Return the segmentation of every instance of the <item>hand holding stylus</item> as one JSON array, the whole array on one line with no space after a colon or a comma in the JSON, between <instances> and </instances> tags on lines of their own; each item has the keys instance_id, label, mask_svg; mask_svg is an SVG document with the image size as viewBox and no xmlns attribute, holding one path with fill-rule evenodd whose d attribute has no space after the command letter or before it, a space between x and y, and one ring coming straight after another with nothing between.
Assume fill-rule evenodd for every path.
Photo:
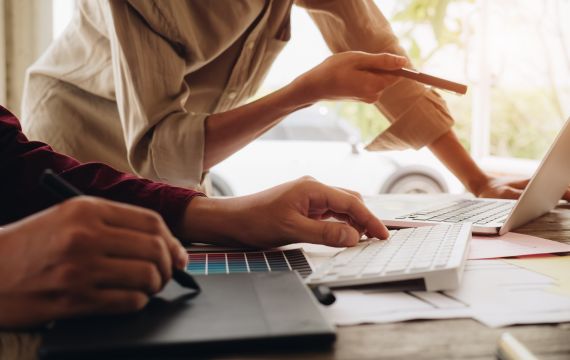
<instances>
[{"instance_id":1,"label":"hand holding stylus","mask_svg":"<svg viewBox=\"0 0 570 360\"><path fill-rule=\"evenodd\" d=\"M53 320L78 316L132 312L143 308L147 303L151 294L157 293L171 276L172 261L181 266L184 261L183 249L171 256L163 238L162 229L162 220L159 215L149 210L92 197L80 196L66 201L4 228L0 244L7 254L0 263L2 273L11 275L0 282L0 323L9 328L38 326Z\"/></svg>"},{"instance_id":2,"label":"hand holding stylus","mask_svg":"<svg viewBox=\"0 0 570 360\"><path fill-rule=\"evenodd\" d=\"M199 292L200 288L190 274L186 273L183 269L186 262L186 252L179 242L172 235L158 214L145 209L139 209L135 207L131 207L131 209L125 209L125 211L131 210L132 215L126 217L135 224L134 217L138 211L142 215L146 214L149 222L143 224L142 220L138 227L131 229L146 232L147 238L151 236L157 237L163 239L165 249L171 256L166 256L167 263L172 263L165 268L162 266L162 285L164 285L171 277L181 285ZM62 201L83 195L81 192L56 174L48 168L43 174L39 182L44 188ZM156 223L156 227L151 225Z\"/></svg>"}]
</instances>

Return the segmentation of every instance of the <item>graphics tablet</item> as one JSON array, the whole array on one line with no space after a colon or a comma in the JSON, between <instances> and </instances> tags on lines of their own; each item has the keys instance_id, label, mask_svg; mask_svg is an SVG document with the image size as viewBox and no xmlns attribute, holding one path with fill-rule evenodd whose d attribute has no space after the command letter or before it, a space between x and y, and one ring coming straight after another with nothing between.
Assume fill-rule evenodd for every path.
<instances>
[{"instance_id":1,"label":"graphics tablet","mask_svg":"<svg viewBox=\"0 0 570 360\"><path fill-rule=\"evenodd\" d=\"M132 314L116 316L84 318L57 322L45 335L39 354L42 359L81 358L164 358L181 356L186 357L198 354L211 354L223 352L237 354L241 351L276 349L280 347L299 349L310 347L330 345L336 337L334 327L323 317L320 307L309 290L296 272L269 272L259 273L195 276L203 292L196 296L190 291L171 281L142 311Z\"/></svg>"}]
</instances>

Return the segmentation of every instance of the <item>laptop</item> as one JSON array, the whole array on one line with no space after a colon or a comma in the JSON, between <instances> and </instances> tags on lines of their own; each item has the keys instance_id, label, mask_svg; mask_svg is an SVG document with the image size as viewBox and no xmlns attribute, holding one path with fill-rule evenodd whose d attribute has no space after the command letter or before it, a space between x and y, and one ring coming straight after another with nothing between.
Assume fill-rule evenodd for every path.
<instances>
[{"instance_id":1,"label":"laptop","mask_svg":"<svg viewBox=\"0 0 570 360\"><path fill-rule=\"evenodd\" d=\"M41 359L69 359L150 358L157 359L206 357L214 354L227 353L235 355L243 352L272 351L278 348L296 350L308 348L329 347L335 340L335 329L325 318L313 295L297 273L292 271L203 275L195 277L203 291L198 296L172 281L140 312L116 316L97 317L59 321L45 334L39 353Z\"/></svg>"},{"instance_id":2,"label":"laptop","mask_svg":"<svg viewBox=\"0 0 570 360\"><path fill-rule=\"evenodd\" d=\"M460 198L428 206L420 205L403 206L399 209L392 211L375 211L383 205L373 198L364 199L368 205L383 221L388 227L397 228L415 227L423 225L431 225L445 223L451 223L472 222L472 233L491 235L502 235L548 212L556 206L570 183L570 119L568 119L543 159L520 198L516 200L488 199L472 199Z\"/></svg>"}]
</instances>

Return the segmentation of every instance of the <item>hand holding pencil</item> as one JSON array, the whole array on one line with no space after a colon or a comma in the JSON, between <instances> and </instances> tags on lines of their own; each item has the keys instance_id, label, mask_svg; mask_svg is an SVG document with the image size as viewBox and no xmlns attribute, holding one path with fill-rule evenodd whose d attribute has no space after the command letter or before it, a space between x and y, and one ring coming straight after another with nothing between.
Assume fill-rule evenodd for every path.
<instances>
[{"instance_id":1,"label":"hand holding pencil","mask_svg":"<svg viewBox=\"0 0 570 360\"><path fill-rule=\"evenodd\" d=\"M408 68L409 62L406 57L385 53L374 54L357 51L349 51L332 55L316 67L294 80L286 90L289 95L288 101L294 100L293 103L300 101L306 106L325 100L353 100L368 103L376 103L380 99L382 92L396 82L399 78L404 77L427 85L465 95L468 86L412 70Z\"/></svg>"},{"instance_id":2,"label":"hand holding pencil","mask_svg":"<svg viewBox=\"0 0 570 360\"><path fill-rule=\"evenodd\" d=\"M395 70L380 70L379 72L402 77L408 78L427 85L444 90L450 91L458 94L462 95L466 94L468 88L466 85L430 75L406 68L402 68Z\"/></svg>"}]
</instances>

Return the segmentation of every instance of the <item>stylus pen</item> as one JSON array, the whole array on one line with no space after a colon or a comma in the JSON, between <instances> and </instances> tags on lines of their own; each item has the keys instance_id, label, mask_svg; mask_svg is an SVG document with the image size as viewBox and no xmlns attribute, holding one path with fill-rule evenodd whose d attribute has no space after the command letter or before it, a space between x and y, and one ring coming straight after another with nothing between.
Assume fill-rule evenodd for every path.
<instances>
[{"instance_id":1,"label":"stylus pen","mask_svg":"<svg viewBox=\"0 0 570 360\"><path fill-rule=\"evenodd\" d=\"M57 197L62 201L78 196L84 195L80 191L55 173L50 169L46 169L40 178L40 185ZM199 293L201 290L199 286L192 276L186 272L177 268L173 267L173 279L179 284L184 287L194 290Z\"/></svg>"},{"instance_id":2,"label":"stylus pen","mask_svg":"<svg viewBox=\"0 0 570 360\"><path fill-rule=\"evenodd\" d=\"M316 299L322 304L327 306L333 304L336 300L336 298L331 290L331 289L326 286L322 285L317 285L313 286L309 285L310 290L312 291Z\"/></svg>"},{"instance_id":3,"label":"stylus pen","mask_svg":"<svg viewBox=\"0 0 570 360\"><path fill-rule=\"evenodd\" d=\"M466 85L458 83L423 73L410 69L404 68L394 70L380 70L379 72L391 74L395 76L399 76L411 79L424 84L441 89L453 92L462 95L466 94L468 88ZM379 70L375 70L376 73Z\"/></svg>"}]
</instances>

